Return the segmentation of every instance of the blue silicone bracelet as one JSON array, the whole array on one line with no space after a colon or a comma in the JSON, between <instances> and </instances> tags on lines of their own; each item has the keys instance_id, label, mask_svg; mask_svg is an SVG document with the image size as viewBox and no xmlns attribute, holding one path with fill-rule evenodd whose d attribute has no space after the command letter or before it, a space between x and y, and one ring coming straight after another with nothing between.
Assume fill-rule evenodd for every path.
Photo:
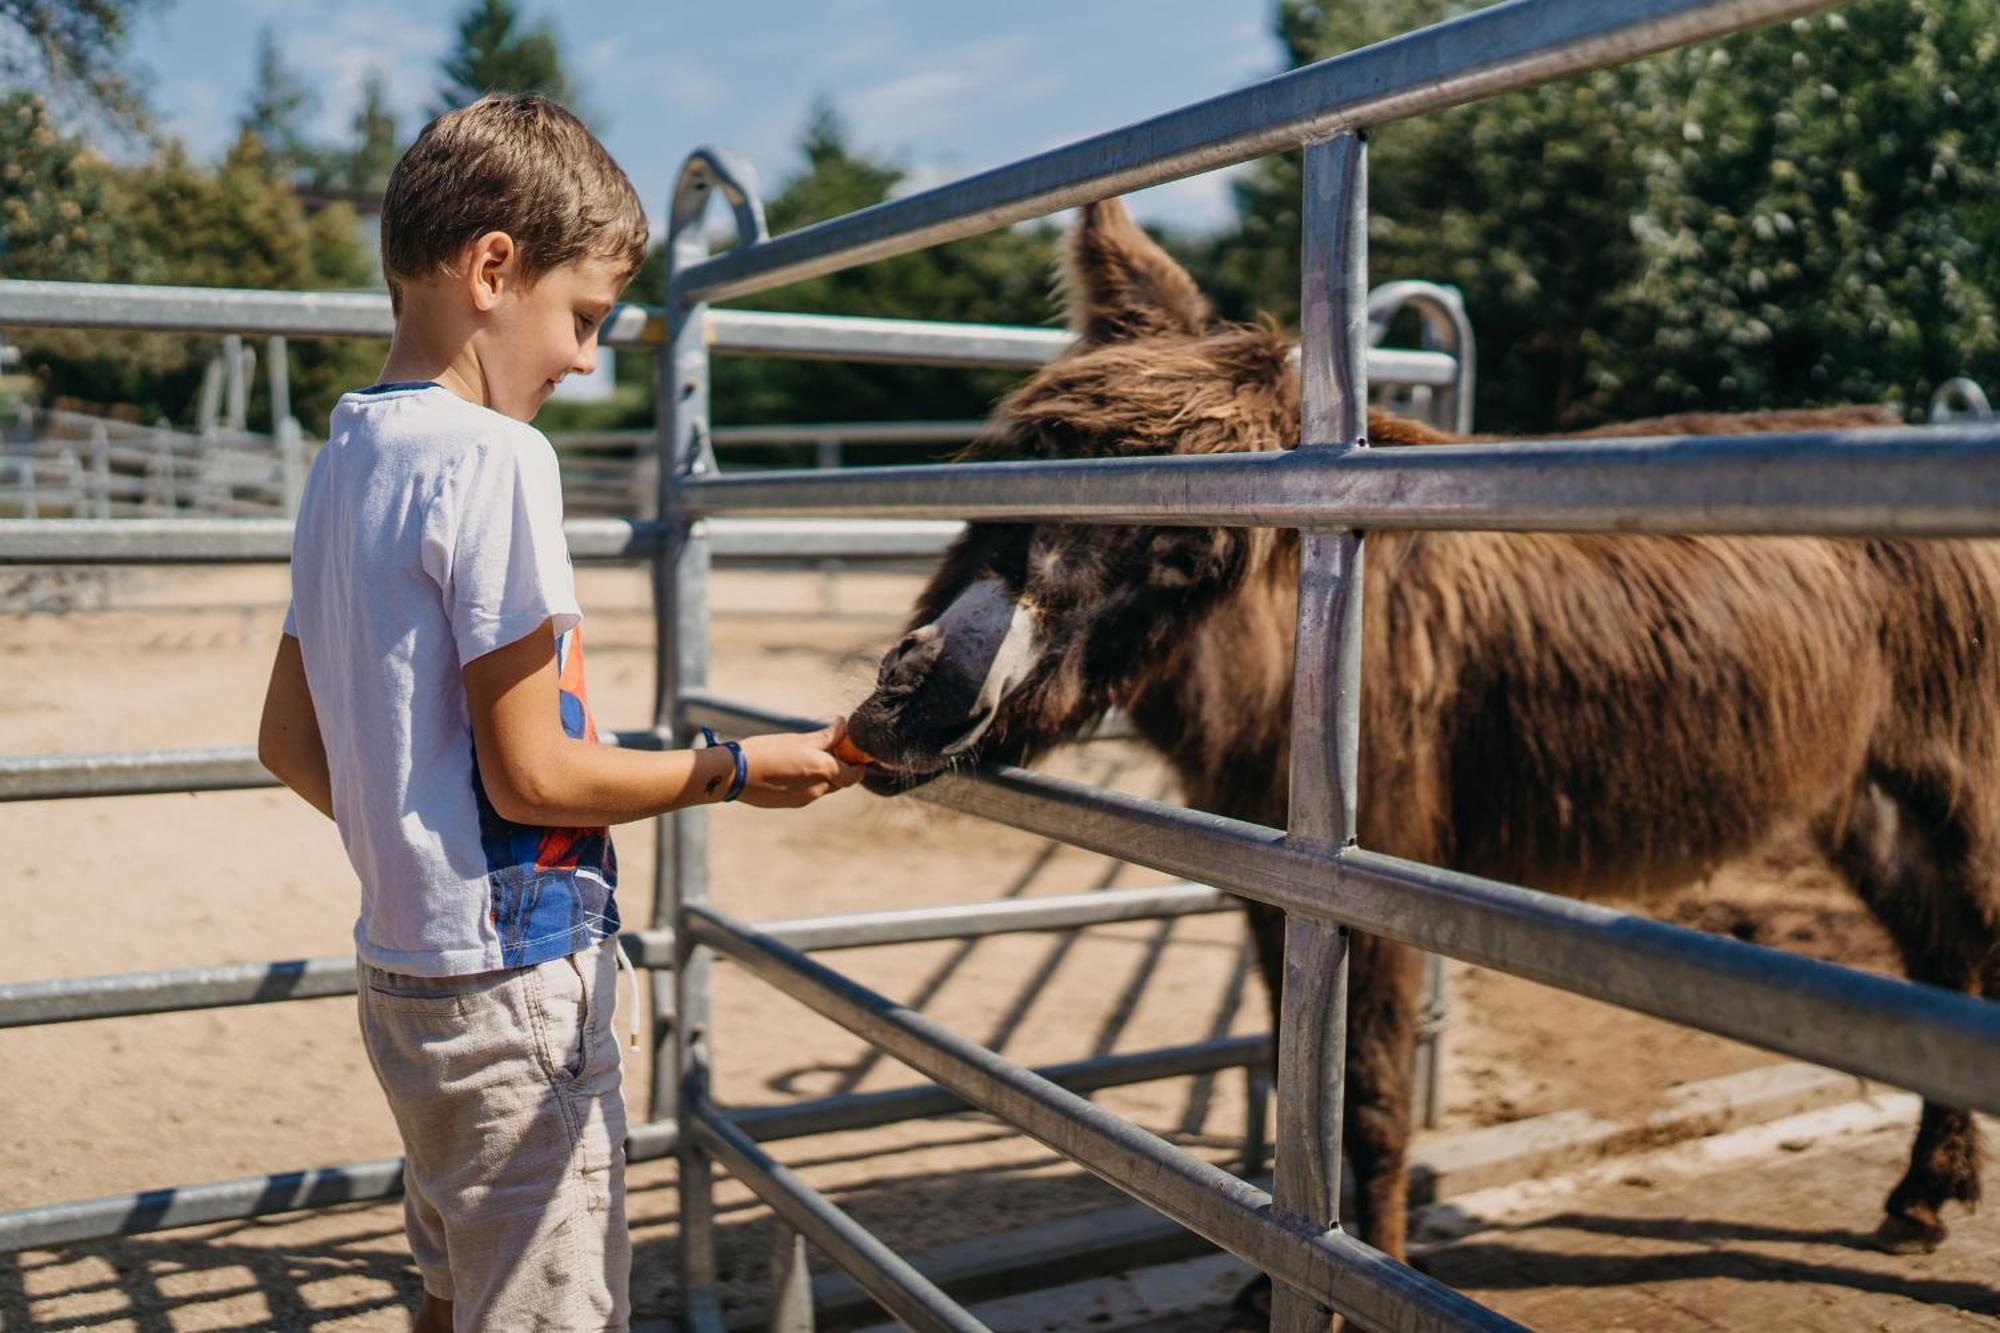
<instances>
[{"instance_id":1,"label":"blue silicone bracelet","mask_svg":"<svg viewBox=\"0 0 2000 1333\"><path fill-rule=\"evenodd\" d=\"M731 784L722 798L723 803L735 801L741 794L747 783L748 773L747 759L739 743L732 741L719 741L712 729L703 725L700 729L707 748L725 748L730 751L734 764L734 774Z\"/></svg>"},{"instance_id":2,"label":"blue silicone bracelet","mask_svg":"<svg viewBox=\"0 0 2000 1333\"><path fill-rule=\"evenodd\" d=\"M740 745L735 740L723 743L733 756L735 768L734 778L723 799L724 803L735 801L741 794L747 782L748 772L747 759Z\"/></svg>"}]
</instances>

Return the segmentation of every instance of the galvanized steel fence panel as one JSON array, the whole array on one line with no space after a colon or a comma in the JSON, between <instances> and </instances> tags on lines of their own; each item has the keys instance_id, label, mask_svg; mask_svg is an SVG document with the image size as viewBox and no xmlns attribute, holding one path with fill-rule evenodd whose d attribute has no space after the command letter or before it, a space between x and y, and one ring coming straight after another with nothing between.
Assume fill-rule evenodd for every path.
<instances>
[{"instance_id":1,"label":"galvanized steel fence panel","mask_svg":"<svg viewBox=\"0 0 2000 1333\"><path fill-rule=\"evenodd\" d=\"M1371 1327L1505 1327L1505 1321L1365 1247L1337 1229L1343 930L1349 926L1913 1088L1946 1102L2000 1112L2000 1008L1354 847L1361 531L1380 528L2000 536L2000 427L1368 451L1362 438L1369 371L1470 396L1462 357L1367 350L1365 132L1372 126L1830 6L1826 0L1514 0L956 183L768 240L747 168L724 153L696 153L672 199L665 306L619 308L604 341L659 349L659 521L571 525L579 558L650 558L660 636L651 744L679 744L698 720L733 729L796 722L705 696L708 572L738 515L1292 526L1303 531L1291 827L1278 831L1011 769L943 777L918 797L1213 885L1290 913L1280 1120L1286 1144L1274 1199L839 976L789 947L925 931L1007 929L998 909L867 925L855 920L750 928L708 907L706 813L687 810L657 821L656 929L629 942L650 963L670 949L675 967L654 970L655 1119L633 1129L635 1154L681 1158L682 1284L694 1326L716 1325L710 1158L720 1158L780 1212L778 1317L785 1327L809 1327L799 1292L798 1237L820 1242L906 1321L940 1329L978 1325L752 1144L753 1126L806 1125L811 1111L866 1123L957 1095L993 1110L1278 1278L1280 1328L1324 1327L1325 1304ZM836 474L714 475L706 380L711 351L1032 367L1067 345L1060 332L712 310L705 304L973 234L1109 195L1301 145L1307 146L1302 447L1282 454L846 470ZM710 1099L709 965L721 952L926 1073L950 1091L879 1094L880 1104L719 1112ZM0 283L0 323L382 337L390 330L383 298ZM281 559L290 536L285 524L79 524L0 524L0 562ZM380 1163L268 1185L278 1206L383 1174ZM109 764L104 774L0 771L18 793L133 782ZM739 247L709 258L700 221L715 193L735 210ZM245 786L236 755L172 759L177 777ZM247 974L181 979L214 1003L272 981ZM1083 1080L1186 1066L1119 1056L1067 1072ZM136 1219L192 1217L198 1190L162 1201L125 1200ZM334 993L347 984L335 960L310 960L289 983ZM898 531L897 551L927 554L955 528ZM1189 1048L1159 1058L1210 1064L1243 1052ZM1145 905L1156 914L1199 908L1176 889ZM104 1234L51 1214L35 1234ZM746 554L776 534L736 528ZM827 525L818 553L846 540Z\"/></svg>"}]
</instances>

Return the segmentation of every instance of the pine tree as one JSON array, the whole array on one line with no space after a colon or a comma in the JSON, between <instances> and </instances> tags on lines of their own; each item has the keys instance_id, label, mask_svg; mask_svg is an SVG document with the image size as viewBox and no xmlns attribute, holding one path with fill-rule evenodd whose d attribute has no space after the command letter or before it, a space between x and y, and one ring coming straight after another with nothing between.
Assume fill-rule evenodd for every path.
<instances>
[{"instance_id":1,"label":"pine tree","mask_svg":"<svg viewBox=\"0 0 2000 1333\"><path fill-rule=\"evenodd\" d=\"M370 70L363 83L361 104L352 123L355 138L353 146L345 155L341 173L343 187L376 195L382 192L400 155L395 116L387 103L386 82L380 70Z\"/></svg>"},{"instance_id":2,"label":"pine tree","mask_svg":"<svg viewBox=\"0 0 2000 1333\"><path fill-rule=\"evenodd\" d=\"M305 122L317 102L314 93L285 61L273 30L267 26L260 31L255 78L238 128L257 137L278 167L289 176L314 166L315 153L308 140Z\"/></svg>"},{"instance_id":3,"label":"pine tree","mask_svg":"<svg viewBox=\"0 0 2000 1333\"><path fill-rule=\"evenodd\" d=\"M1055 229L1047 224L1030 229L1007 229L798 283L734 303L745 307L922 319L1025 324L1049 322L1053 313L1049 297ZM714 372L716 419L735 422L946 419L984 416L994 399L1019 378L1018 373L729 357L717 359ZM775 234L885 201L905 179L905 169L858 151L832 107L816 105L800 138L805 166L783 182L767 201L767 219ZM642 275L635 287L653 300L658 276ZM871 452L870 459L888 460L894 454Z\"/></svg>"},{"instance_id":4,"label":"pine tree","mask_svg":"<svg viewBox=\"0 0 2000 1333\"><path fill-rule=\"evenodd\" d=\"M40 91L55 97L58 103L108 116L113 123L128 128L143 128L145 117L143 98L124 62L133 19L154 0L0 0L0 88Z\"/></svg>"},{"instance_id":5,"label":"pine tree","mask_svg":"<svg viewBox=\"0 0 2000 1333\"><path fill-rule=\"evenodd\" d=\"M546 22L525 26L512 0L474 0L458 20L458 44L443 62L444 83L434 115L468 103L489 92L537 92L568 105L573 95L554 32Z\"/></svg>"}]
</instances>

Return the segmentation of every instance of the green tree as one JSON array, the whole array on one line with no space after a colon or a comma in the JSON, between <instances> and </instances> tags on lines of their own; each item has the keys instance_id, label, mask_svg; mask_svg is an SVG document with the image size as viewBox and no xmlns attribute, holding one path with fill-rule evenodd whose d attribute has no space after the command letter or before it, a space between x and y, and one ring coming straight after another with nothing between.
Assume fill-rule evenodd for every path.
<instances>
[{"instance_id":1,"label":"green tree","mask_svg":"<svg viewBox=\"0 0 2000 1333\"><path fill-rule=\"evenodd\" d=\"M255 77L238 124L240 130L259 137L274 165L288 175L297 176L315 165L316 152L309 141L305 124L317 101L311 89L286 62L273 30L267 26L260 31Z\"/></svg>"},{"instance_id":2,"label":"green tree","mask_svg":"<svg viewBox=\"0 0 2000 1333\"><path fill-rule=\"evenodd\" d=\"M213 171L192 162L178 143L168 143L143 167L113 168L46 126L45 156L65 158L72 181L66 198L94 200L94 211L81 212L83 241L67 236L60 248L42 240L10 251L27 262L8 264L9 276L280 289L340 288L363 285L369 277L368 257L356 237L353 211L338 204L307 218L281 165L258 136L245 130ZM45 395L124 405L139 415L191 422L203 367L214 351L215 339L160 334L112 335L86 331L45 331L22 336L24 360ZM310 430L320 427L337 393L370 377L382 353L378 344L300 340L290 347L294 411ZM105 216L121 220L114 239L101 225ZM53 205L60 217L67 212L60 197Z\"/></svg>"},{"instance_id":3,"label":"green tree","mask_svg":"<svg viewBox=\"0 0 2000 1333\"><path fill-rule=\"evenodd\" d=\"M1046 225L1001 231L809 280L733 303L743 307L905 318L1026 324L1049 322L1054 228ZM996 397L1019 378L1017 373L724 357L715 362L714 389L717 420L741 423L959 418L982 416ZM814 109L801 141L805 164L769 197L766 214L776 234L887 200L906 177L904 169L855 150L835 111L824 104ZM657 270L641 277L648 299L657 299Z\"/></svg>"},{"instance_id":4,"label":"green tree","mask_svg":"<svg viewBox=\"0 0 2000 1333\"><path fill-rule=\"evenodd\" d=\"M354 139L341 164L340 183L344 188L378 194L384 190L401 152L394 113L388 104L385 79L379 70L372 68L363 81L361 105L352 122Z\"/></svg>"},{"instance_id":5,"label":"green tree","mask_svg":"<svg viewBox=\"0 0 2000 1333\"><path fill-rule=\"evenodd\" d=\"M1773 27L1383 128L1371 145L1371 280L1425 276L1463 288L1479 340L1478 422L1489 430L1535 431L1696 407L1749 408L1857 401L1920 402L1939 379L1966 372L1999 378L1991 297L2000 281L1994 163L2000 160L2000 114L1994 83L2000 0L1863 0L1833 15ZM1263 162L1238 186L1239 229L1186 250L1225 313L1242 318L1259 309L1296 320L1299 168L1296 156ZM1384 0L1370 7L1280 0L1277 32L1294 64L1320 58L1477 7L1443 0Z\"/></svg>"},{"instance_id":6,"label":"green tree","mask_svg":"<svg viewBox=\"0 0 2000 1333\"><path fill-rule=\"evenodd\" d=\"M0 276L74 281L103 278L117 263L117 249L102 161L77 138L60 133L42 96L15 92L0 99L0 201Z\"/></svg>"},{"instance_id":7,"label":"green tree","mask_svg":"<svg viewBox=\"0 0 2000 1333\"><path fill-rule=\"evenodd\" d=\"M1941 380L1966 372L1993 386L2000 378L2000 16L1997 0L1872 0L1833 13L1649 62L1642 201L1634 224L1642 262L1615 295L1624 318L1589 387L1591 409L1606 414L1622 401L1732 408L1816 402L1893 401L1917 411Z\"/></svg>"},{"instance_id":8,"label":"green tree","mask_svg":"<svg viewBox=\"0 0 2000 1333\"><path fill-rule=\"evenodd\" d=\"M0 86L36 90L109 116L116 123L131 128L144 123L143 104L139 89L125 61L134 18L155 4L155 0L0 0Z\"/></svg>"},{"instance_id":9,"label":"green tree","mask_svg":"<svg viewBox=\"0 0 2000 1333\"><path fill-rule=\"evenodd\" d=\"M573 94L555 34L547 22L525 25L513 0L474 0L458 19L458 43L442 64L445 82L439 91L435 115L470 102L489 92L534 92L570 104Z\"/></svg>"},{"instance_id":10,"label":"green tree","mask_svg":"<svg viewBox=\"0 0 2000 1333\"><path fill-rule=\"evenodd\" d=\"M1577 419L1598 334L1616 318L1615 292L1639 265L1630 222L1644 184L1633 164L1633 71L1624 66L1387 127L1373 135L1370 150L1370 284L1408 276L1460 286L1473 317L1479 350L1478 420L1486 428L1536 430ZM1295 154L1260 163L1236 189L1241 226L1193 255L1224 313L1241 319L1261 310L1297 322L1301 163ZM1366 7L1281 0L1277 32L1294 64L1316 60L1480 7L1429 0L1389 0Z\"/></svg>"}]
</instances>

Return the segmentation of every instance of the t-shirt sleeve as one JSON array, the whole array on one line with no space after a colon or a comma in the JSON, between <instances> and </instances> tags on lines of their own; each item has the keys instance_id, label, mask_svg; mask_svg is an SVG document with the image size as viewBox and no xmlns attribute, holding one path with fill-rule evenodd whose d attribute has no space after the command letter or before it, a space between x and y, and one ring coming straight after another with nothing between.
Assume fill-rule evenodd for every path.
<instances>
[{"instance_id":1,"label":"t-shirt sleeve","mask_svg":"<svg viewBox=\"0 0 2000 1333\"><path fill-rule=\"evenodd\" d=\"M295 638L299 637L296 616L296 603L288 600L287 607L283 618L282 633Z\"/></svg>"},{"instance_id":2,"label":"t-shirt sleeve","mask_svg":"<svg viewBox=\"0 0 2000 1333\"><path fill-rule=\"evenodd\" d=\"M514 642L551 617L558 637L581 620L563 527L563 509L557 458L545 439L536 434L530 439L498 438L473 447L444 480L426 515L422 548L424 569L438 583L462 664Z\"/></svg>"}]
</instances>

